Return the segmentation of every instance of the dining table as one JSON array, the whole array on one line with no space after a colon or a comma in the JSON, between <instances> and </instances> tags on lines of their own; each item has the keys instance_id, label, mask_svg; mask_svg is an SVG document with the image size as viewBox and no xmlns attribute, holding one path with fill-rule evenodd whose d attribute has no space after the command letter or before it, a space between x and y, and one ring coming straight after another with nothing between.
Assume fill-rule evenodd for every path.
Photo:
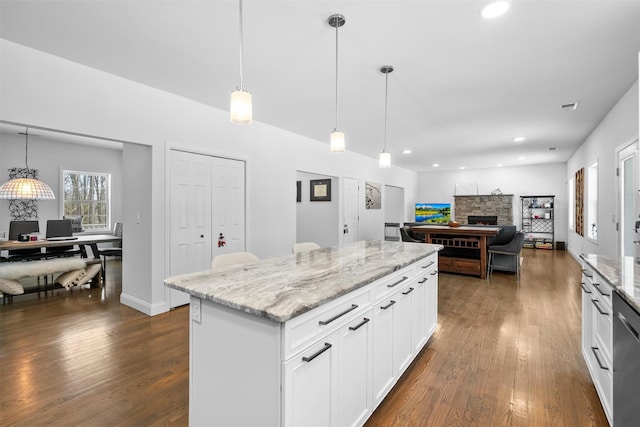
<instances>
[{"instance_id":1,"label":"dining table","mask_svg":"<svg viewBox=\"0 0 640 427\"><path fill-rule=\"evenodd\" d=\"M121 242L122 237L111 234L84 234L62 238L58 237L24 242L15 240L0 241L0 251L40 248L45 248L64 247L74 245L83 245L85 248L90 247L94 258L99 258L98 253L98 244L105 243Z\"/></svg>"}]
</instances>

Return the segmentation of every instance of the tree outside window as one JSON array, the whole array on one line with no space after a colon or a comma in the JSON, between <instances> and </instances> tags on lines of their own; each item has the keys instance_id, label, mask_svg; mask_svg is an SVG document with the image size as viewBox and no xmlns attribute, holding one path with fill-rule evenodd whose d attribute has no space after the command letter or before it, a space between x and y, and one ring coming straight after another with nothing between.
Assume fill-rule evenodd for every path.
<instances>
[{"instance_id":1,"label":"tree outside window","mask_svg":"<svg viewBox=\"0 0 640 427\"><path fill-rule=\"evenodd\" d=\"M72 216L83 216L82 222L83 228L87 231L106 231L110 229L110 174L64 170L63 171L63 201L62 214L67 217Z\"/></svg>"}]
</instances>

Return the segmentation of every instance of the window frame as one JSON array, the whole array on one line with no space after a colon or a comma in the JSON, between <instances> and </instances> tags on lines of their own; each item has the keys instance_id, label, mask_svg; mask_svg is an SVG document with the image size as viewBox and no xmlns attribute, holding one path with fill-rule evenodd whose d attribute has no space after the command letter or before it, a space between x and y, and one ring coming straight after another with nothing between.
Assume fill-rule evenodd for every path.
<instances>
[{"instance_id":1,"label":"window frame","mask_svg":"<svg viewBox=\"0 0 640 427\"><path fill-rule=\"evenodd\" d=\"M593 242L598 242L598 211L599 189L598 181L599 173L599 163L597 159L587 166L586 170L587 174L586 181L587 188L586 195L586 237ZM595 235L593 234L594 230L592 223L595 223Z\"/></svg>"},{"instance_id":2,"label":"window frame","mask_svg":"<svg viewBox=\"0 0 640 427\"><path fill-rule=\"evenodd\" d=\"M112 227L111 222L111 212L112 208L111 187L112 184L111 173L107 172L86 171L82 171L71 169L67 169L61 168L60 177L60 202L59 206L61 219L65 216L65 204L66 200L65 195L65 177L67 174L105 177L106 187L105 191L106 215L104 227L96 228L86 228L83 220L83 227L85 227L83 234L99 233L110 232Z\"/></svg>"},{"instance_id":3,"label":"window frame","mask_svg":"<svg viewBox=\"0 0 640 427\"><path fill-rule=\"evenodd\" d=\"M572 231L575 229L575 202L576 198L575 193L575 179L572 175L569 179L568 186L569 202L568 207L569 207L568 211L568 216L569 230Z\"/></svg>"}]
</instances>

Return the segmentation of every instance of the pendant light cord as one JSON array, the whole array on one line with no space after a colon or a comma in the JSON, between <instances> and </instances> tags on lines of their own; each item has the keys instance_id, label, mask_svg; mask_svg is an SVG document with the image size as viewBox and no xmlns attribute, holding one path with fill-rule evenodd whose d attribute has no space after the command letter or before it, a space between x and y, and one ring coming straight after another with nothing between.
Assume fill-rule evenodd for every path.
<instances>
[{"instance_id":1,"label":"pendant light cord","mask_svg":"<svg viewBox=\"0 0 640 427\"><path fill-rule=\"evenodd\" d=\"M336 111L335 130L338 130L338 76L338 30L339 26L337 24L335 28L336 30L336 80L335 97Z\"/></svg>"},{"instance_id":2,"label":"pendant light cord","mask_svg":"<svg viewBox=\"0 0 640 427\"><path fill-rule=\"evenodd\" d=\"M385 73L385 106L384 127L384 141L383 152L387 151L386 150L387 134L387 114L388 106L387 108L388 102L388 73Z\"/></svg>"},{"instance_id":3,"label":"pendant light cord","mask_svg":"<svg viewBox=\"0 0 640 427\"><path fill-rule=\"evenodd\" d=\"M243 1L239 0L239 28L240 50L240 90L244 90L243 79Z\"/></svg>"},{"instance_id":4,"label":"pendant light cord","mask_svg":"<svg viewBox=\"0 0 640 427\"><path fill-rule=\"evenodd\" d=\"M25 133L25 163L27 171L26 170L27 178L29 174L28 157L28 128L26 128Z\"/></svg>"}]
</instances>

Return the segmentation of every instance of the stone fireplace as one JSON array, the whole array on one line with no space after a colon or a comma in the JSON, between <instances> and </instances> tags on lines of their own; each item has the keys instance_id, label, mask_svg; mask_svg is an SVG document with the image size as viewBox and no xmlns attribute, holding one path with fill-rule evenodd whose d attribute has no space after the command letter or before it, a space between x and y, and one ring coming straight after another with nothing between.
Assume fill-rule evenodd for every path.
<instances>
[{"instance_id":1,"label":"stone fireplace","mask_svg":"<svg viewBox=\"0 0 640 427\"><path fill-rule=\"evenodd\" d=\"M461 224L470 224L469 217L497 217L497 225L513 225L513 194L509 195L481 195L459 196L454 196L454 212L455 220Z\"/></svg>"}]
</instances>

